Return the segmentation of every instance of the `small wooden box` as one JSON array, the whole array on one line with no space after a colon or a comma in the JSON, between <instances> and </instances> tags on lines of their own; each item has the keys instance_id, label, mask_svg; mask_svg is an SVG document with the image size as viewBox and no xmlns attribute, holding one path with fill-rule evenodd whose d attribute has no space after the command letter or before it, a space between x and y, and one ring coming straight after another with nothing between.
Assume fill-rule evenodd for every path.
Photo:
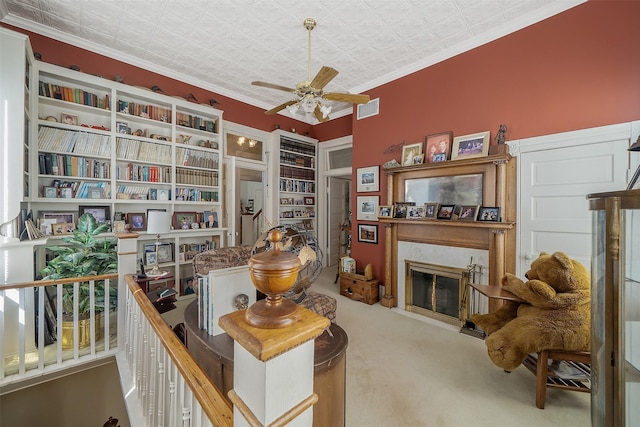
<instances>
[{"instance_id":1,"label":"small wooden box","mask_svg":"<svg viewBox=\"0 0 640 427\"><path fill-rule=\"evenodd\" d=\"M370 305L379 301L379 284L378 280L365 280L365 276L360 274L346 273L340 272L340 294L352 299L364 302Z\"/></svg>"}]
</instances>

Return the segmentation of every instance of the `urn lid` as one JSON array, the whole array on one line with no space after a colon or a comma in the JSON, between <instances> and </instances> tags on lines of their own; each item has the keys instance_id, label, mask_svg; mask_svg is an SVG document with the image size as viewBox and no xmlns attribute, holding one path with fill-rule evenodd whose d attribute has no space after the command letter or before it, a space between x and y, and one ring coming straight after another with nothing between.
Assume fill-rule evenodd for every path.
<instances>
[{"instance_id":1,"label":"urn lid","mask_svg":"<svg viewBox=\"0 0 640 427\"><path fill-rule=\"evenodd\" d=\"M250 269L257 270L273 271L276 270L295 270L299 269L301 263L298 257L291 253L284 252L280 249L283 236L283 234L280 230L274 229L269 232L268 239L271 243L271 249L261 253L252 256L249 261L249 265Z\"/></svg>"}]
</instances>

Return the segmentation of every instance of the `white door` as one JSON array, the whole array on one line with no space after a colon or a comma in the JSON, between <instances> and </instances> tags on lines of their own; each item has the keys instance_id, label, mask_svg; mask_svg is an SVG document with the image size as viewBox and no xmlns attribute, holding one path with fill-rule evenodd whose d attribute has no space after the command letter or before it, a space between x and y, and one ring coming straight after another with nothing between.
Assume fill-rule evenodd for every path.
<instances>
[{"instance_id":1,"label":"white door","mask_svg":"<svg viewBox=\"0 0 640 427\"><path fill-rule=\"evenodd\" d=\"M351 180L344 177L328 177L328 202L327 206L328 224L328 243L327 266L337 265L340 254L340 226L348 219L349 199L349 189L351 184Z\"/></svg>"},{"instance_id":2,"label":"white door","mask_svg":"<svg viewBox=\"0 0 640 427\"><path fill-rule=\"evenodd\" d=\"M625 189L628 164L629 126L616 125L607 127L529 139L520 143L519 174L520 180L519 187L520 205L518 219L520 255L516 275L523 277L532 262L542 251L549 252L561 251L581 262L590 270L592 238L591 212L588 208L587 195L593 193Z\"/></svg>"}]
</instances>

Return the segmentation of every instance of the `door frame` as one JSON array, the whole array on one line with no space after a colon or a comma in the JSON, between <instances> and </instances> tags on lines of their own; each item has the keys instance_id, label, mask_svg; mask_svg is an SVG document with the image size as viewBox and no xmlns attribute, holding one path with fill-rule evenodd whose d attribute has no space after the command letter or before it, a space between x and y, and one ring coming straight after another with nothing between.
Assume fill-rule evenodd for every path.
<instances>
[{"instance_id":1,"label":"door frame","mask_svg":"<svg viewBox=\"0 0 640 427\"><path fill-rule=\"evenodd\" d=\"M328 235L329 226L332 226L326 222L329 220L327 211L328 203L328 177L351 175L353 184L353 174L352 167L348 167L329 170L329 154L333 151L353 147L353 136L349 135L344 137L318 143L318 176L317 183L318 187L317 200L318 211L317 232L318 244L324 253L328 253L328 246L329 242ZM323 258L323 267L327 266L327 257ZM352 187L350 193L354 194Z\"/></svg>"},{"instance_id":2,"label":"door frame","mask_svg":"<svg viewBox=\"0 0 640 427\"><path fill-rule=\"evenodd\" d=\"M236 202L239 197L239 187L240 183L239 178L238 169L246 169L262 172L262 182L264 198L263 215L264 220L267 221L266 213L272 212L273 206L273 197L270 190L269 179L269 157L272 142L271 133L225 120L223 133L224 155L224 163L226 170L224 176L224 212L227 214L226 221L228 229L227 238L227 246L235 246L238 232L236 221L238 211L238 207ZM263 142L263 150L262 161L258 161L235 156L227 156L226 152L227 136L228 133L255 138Z\"/></svg>"}]
</instances>

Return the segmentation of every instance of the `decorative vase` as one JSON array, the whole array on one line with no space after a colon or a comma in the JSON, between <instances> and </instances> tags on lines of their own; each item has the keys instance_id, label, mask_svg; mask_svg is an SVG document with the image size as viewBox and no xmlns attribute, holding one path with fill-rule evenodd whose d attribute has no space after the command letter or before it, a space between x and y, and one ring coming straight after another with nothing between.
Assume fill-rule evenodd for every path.
<instances>
[{"instance_id":1,"label":"decorative vase","mask_svg":"<svg viewBox=\"0 0 640 427\"><path fill-rule=\"evenodd\" d=\"M271 243L271 250L252 256L249 262L250 276L255 287L267 296L265 299L256 302L247 309L245 316L248 323L255 327L271 329L287 327L294 323L297 306L293 301L283 298L282 294L288 291L296 281L300 267L300 262L297 256L290 253L282 252L280 248L283 235L280 230L271 230L267 238Z\"/></svg>"}]
</instances>

